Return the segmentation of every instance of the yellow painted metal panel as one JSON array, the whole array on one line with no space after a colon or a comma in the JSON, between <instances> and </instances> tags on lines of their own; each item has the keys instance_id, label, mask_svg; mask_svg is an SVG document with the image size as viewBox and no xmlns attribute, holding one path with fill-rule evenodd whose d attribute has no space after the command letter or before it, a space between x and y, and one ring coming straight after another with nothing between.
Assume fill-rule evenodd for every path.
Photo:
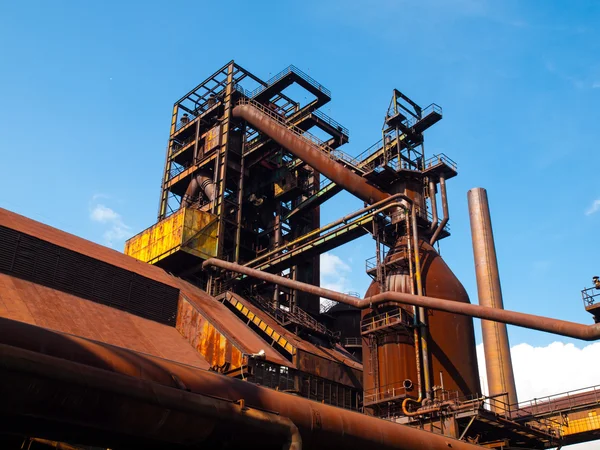
<instances>
[{"instance_id":1,"label":"yellow painted metal panel","mask_svg":"<svg viewBox=\"0 0 600 450\"><path fill-rule=\"evenodd\" d=\"M569 419L563 429L563 434L567 435L586 432L592 431L600 429L600 415L598 415L598 410L594 410L590 411L586 411L582 413L569 415ZM574 416L581 416L574 419Z\"/></svg>"},{"instance_id":2,"label":"yellow painted metal panel","mask_svg":"<svg viewBox=\"0 0 600 450\"><path fill-rule=\"evenodd\" d=\"M202 258L206 258L216 256L217 228L216 217L209 213L194 209L182 208L170 216L128 240L125 246L125 253L145 262L154 263L178 251L185 251Z\"/></svg>"}]
</instances>

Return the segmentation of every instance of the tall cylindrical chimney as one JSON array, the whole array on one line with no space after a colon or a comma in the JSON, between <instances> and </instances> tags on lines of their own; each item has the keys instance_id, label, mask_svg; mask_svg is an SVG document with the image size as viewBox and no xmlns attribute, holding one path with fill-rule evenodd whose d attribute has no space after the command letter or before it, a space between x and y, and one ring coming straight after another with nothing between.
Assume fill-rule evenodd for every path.
<instances>
[{"instance_id":1,"label":"tall cylindrical chimney","mask_svg":"<svg viewBox=\"0 0 600 450\"><path fill-rule=\"evenodd\" d=\"M503 302L496 254L486 189L480 188L473 188L468 193L469 211L476 275L479 305L503 309ZM490 396L507 393L506 401L510 404L517 404L517 397L509 342L506 325L502 323L481 320L488 386ZM501 409L498 404L495 409Z\"/></svg>"}]
</instances>

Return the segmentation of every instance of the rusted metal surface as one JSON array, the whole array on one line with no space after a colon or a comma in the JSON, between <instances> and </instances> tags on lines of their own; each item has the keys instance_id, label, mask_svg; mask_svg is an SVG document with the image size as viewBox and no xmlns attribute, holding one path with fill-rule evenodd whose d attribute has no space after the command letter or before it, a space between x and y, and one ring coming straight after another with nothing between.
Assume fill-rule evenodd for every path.
<instances>
[{"instance_id":1,"label":"rusted metal surface","mask_svg":"<svg viewBox=\"0 0 600 450\"><path fill-rule=\"evenodd\" d=\"M0 319L0 387L3 397L2 408L25 426L31 424L31 417L49 423L62 422L59 432L85 431L94 438L94 443L123 441L124 435L162 442L185 443L237 444L246 437L244 433L250 431L256 436L272 435L260 445L266 449L286 442L287 448L298 448L299 440L287 418L298 428L304 448L319 449L342 448L351 450L369 448L412 450L439 450L451 448L457 450L475 450L479 447L457 440L315 402L217 374L169 362L149 360L147 356L124 350L114 353L100 345L17 322ZM243 408L231 404L240 400L245 407L266 412L260 418L250 414L244 415ZM23 395L31 390L35 385L36 395ZM223 399L208 398L216 394ZM273 435L282 437L278 443Z\"/></svg>"},{"instance_id":2,"label":"rusted metal surface","mask_svg":"<svg viewBox=\"0 0 600 450\"><path fill-rule=\"evenodd\" d=\"M238 348L228 339L216 329L214 325L192 304L184 299L180 299L177 320L177 331L201 354L211 367L227 370L239 368L244 362L242 351Z\"/></svg>"},{"instance_id":3,"label":"rusted metal surface","mask_svg":"<svg viewBox=\"0 0 600 450\"><path fill-rule=\"evenodd\" d=\"M433 245L437 240L440 234L443 230L449 220L449 212L447 196L445 175L440 174L439 178L441 195L443 216L442 220L435 230L435 231L430 240L430 245Z\"/></svg>"},{"instance_id":4,"label":"rusted metal surface","mask_svg":"<svg viewBox=\"0 0 600 450\"><path fill-rule=\"evenodd\" d=\"M208 368L209 364L189 346L175 328L125 312L34 283L16 278L0 273L0 317L16 320L109 344L203 368Z\"/></svg>"},{"instance_id":5,"label":"rusted metal surface","mask_svg":"<svg viewBox=\"0 0 600 450\"><path fill-rule=\"evenodd\" d=\"M368 203L372 203L386 199L390 194L383 192L371 185L362 177L356 174L330 158L315 145L299 137L251 105L239 105L233 108L233 116L242 118L253 126L266 134L272 139L329 179L364 201Z\"/></svg>"},{"instance_id":6,"label":"rusted metal surface","mask_svg":"<svg viewBox=\"0 0 600 450\"><path fill-rule=\"evenodd\" d=\"M233 296L262 321L267 327L272 329L279 335L285 338L294 348L295 355L292 362L285 362L284 365L296 368L307 373L362 390L362 365L353 359L351 355L340 346L329 348L299 338L293 333L282 326L272 318L238 294L228 293Z\"/></svg>"},{"instance_id":7,"label":"rusted metal surface","mask_svg":"<svg viewBox=\"0 0 600 450\"><path fill-rule=\"evenodd\" d=\"M481 305L500 309L504 309L494 240L487 194L486 189L476 188L468 191L468 199L473 248L479 303ZM482 320L481 324L486 364L486 370L490 397L506 392L507 396L506 400L510 405L518 403L509 342L506 324L486 320Z\"/></svg>"},{"instance_id":8,"label":"rusted metal surface","mask_svg":"<svg viewBox=\"0 0 600 450\"><path fill-rule=\"evenodd\" d=\"M214 266L240 273L270 282L311 293L322 297L351 305L361 309L368 308L381 303L403 303L409 305L415 305L465 316L475 317L556 334L583 340L600 340L600 324L586 325L540 316L513 311L475 305L433 297L413 295L407 293L389 292L374 295L361 299L345 294L292 280L217 259L210 259L204 262L204 267ZM453 286L457 294L461 293L457 286ZM435 292L433 285L429 291ZM447 267L440 258L438 259Z\"/></svg>"},{"instance_id":9,"label":"rusted metal surface","mask_svg":"<svg viewBox=\"0 0 600 450\"><path fill-rule=\"evenodd\" d=\"M34 236L40 239L104 262L130 271L166 284L172 286L175 284L173 277L169 276L166 272L159 268L142 262L114 250L52 227L33 220L2 208L0 208L0 225Z\"/></svg>"},{"instance_id":10,"label":"rusted metal surface","mask_svg":"<svg viewBox=\"0 0 600 450\"><path fill-rule=\"evenodd\" d=\"M231 348L231 359L226 361L236 364L239 362L239 353L252 354L264 349L267 360L280 365L289 365L289 361L284 358L237 317L221 303L203 291L187 282L177 279L182 295L178 317L177 329L198 349L202 349L211 360L218 362L222 357L218 351L228 352ZM207 333L199 337L196 333Z\"/></svg>"},{"instance_id":11,"label":"rusted metal surface","mask_svg":"<svg viewBox=\"0 0 600 450\"><path fill-rule=\"evenodd\" d=\"M183 207L189 207L193 202L202 192L211 202L215 200L216 194L216 189L210 174L198 173L191 180L185 193L182 198L181 205Z\"/></svg>"},{"instance_id":12,"label":"rusted metal surface","mask_svg":"<svg viewBox=\"0 0 600 450\"><path fill-rule=\"evenodd\" d=\"M182 380L171 372L172 381L167 384L120 374L5 345L0 345L0 378L4 383L1 389L4 401L0 408L4 414L8 414L21 432L32 431L30 423L37 423L36 432L45 434L39 422L60 425L50 432L55 436L70 439L75 435L84 443L122 447L134 438L148 439L154 445L138 441L133 448L163 447L168 443L188 445L192 443L241 443L246 433L253 432L265 439L268 435L284 449L297 450L302 449L302 438L298 429L290 419L273 413L248 407L244 402L187 392ZM239 434L236 439L228 438L225 427L235 427ZM26 395L33 385L37 396ZM94 408L81 408L81 406L93 404Z\"/></svg>"}]
</instances>

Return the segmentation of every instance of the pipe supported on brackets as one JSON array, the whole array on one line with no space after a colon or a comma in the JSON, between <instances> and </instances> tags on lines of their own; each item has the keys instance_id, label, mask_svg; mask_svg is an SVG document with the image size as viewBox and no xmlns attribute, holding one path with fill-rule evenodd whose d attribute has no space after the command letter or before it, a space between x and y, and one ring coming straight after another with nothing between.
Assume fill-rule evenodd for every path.
<instances>
[{"instance_id":1,"label":"pipe supported on brackets","mask_svg":"<svg viewBox=\"0 0 600 450\"><path fill-rule=\"evenodd\" d=\"M332 159L315 144L313 144L297 135L262 112L254 106L246 104L233 107L233 117L242 118L252 125L252 127L266 134L273 140L320 173L360 199L370 204L386 199L391 195L384 192L371 185L363 178Z\"/></svg>"},{"instance_id":2,"label":"pipe supported on brackets","mask_svg":"<svg viewBox=\"0 0 600 450\"><path fill-rule=\"evenodd\" d=\"M386 292L362 299L358 299L346 294L289 279L214 258L210 258L203 263L204 268L212 266L235 272L290 288L295 289L362 309L371 308L377 304L396 303L419 306L436 310L489 320L537 330L588 341L600 339L600 324L586 325L535 315L490 307L458 302L437 298L397 292Z\"/></svg>"}]
</instances>

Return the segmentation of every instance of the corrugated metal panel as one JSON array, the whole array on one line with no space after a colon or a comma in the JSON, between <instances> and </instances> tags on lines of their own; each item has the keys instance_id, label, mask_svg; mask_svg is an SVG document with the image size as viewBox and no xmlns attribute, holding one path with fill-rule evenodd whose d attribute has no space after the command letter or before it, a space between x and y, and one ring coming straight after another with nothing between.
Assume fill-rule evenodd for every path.
<instances>
[{"instance_id":1,"label":"corrugated metal panel","mask_svg":"<svg viewBox=\"0 0 600 450\"><path fill-rule=\"evenodd\" d=\"M206 369L210 366L186 341L175 328L104 305L80 298L74 295L0 272L0 316L11 319L128 349L189 365Z\"/></svg>"},{"instance_id":2,"label":"corrugated metal panel","mask_svg":"<svg viewBox=\"0 0 600 450\"><path fill-rule=\"evenodd\" d=\"M4 209L0 207L0 225L10 230L15 230L51 243L74 252L99 260L103 262L141 275L171 286L177 286L173 278L160 268L137 260L122 253L36 221ZM4 251L15 252L9 248L15 242L7 243L0 236L0 254ZM68 278L70 274L62 274ZM2 260L6 263L6 259Z\"/></svg>"},{"instance_id":3,"label":"corrugated metal panel","mask_svg":"<svg viewBox=\"0 0 600 450\"><path fill-rule=\"evenodd\" d=\"M179 292L176 288L111 265L6 227L0 226L0 270L15 276L56 289L62 290L93 301L130 312L136 315L174 326L176 318Z\"/></svg>"}]
</instances>

